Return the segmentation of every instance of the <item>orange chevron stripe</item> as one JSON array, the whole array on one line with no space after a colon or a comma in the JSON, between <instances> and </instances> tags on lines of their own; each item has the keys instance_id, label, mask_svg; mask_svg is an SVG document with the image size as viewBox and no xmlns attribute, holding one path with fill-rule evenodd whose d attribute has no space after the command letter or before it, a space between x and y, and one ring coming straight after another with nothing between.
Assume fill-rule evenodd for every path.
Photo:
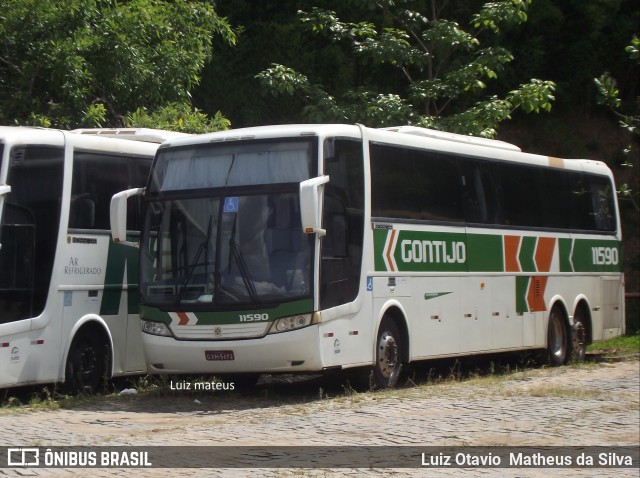
<instances>
[{"instance_id":1,"label":"orange chevron stripe","mask_svg":"<svg viewBox=\"0 0 640 478\"><path fill-rule=\"evenodd\" d=\"M187 313L183 312L178 312L176 313L179 319L179 324L177 325L188 325L189 319Z\"/></svg>"},{"instance_id":2,"label":"orange chevron stripe","mask_svg":"<svg viewBox=\"0 0 640 478\"><path fill-rule=\"evenodd\" d=\"M510 236L504 235L505 272L521 272L518 260L518 251L520 244L521 236Z\"/></svg>"},{"instance_id":3,"label":"orange chevron stripe","mask_svg":"<svg viewBox=\"0 0 640 478\"><path fill-rule=\"evenodd\" d=\"M392 256L393 244L396 233L396 229L392 229L394 230L391 230L391 234L388 248L386 252L386 255L389 266L391 272L395 272L393 265Z\"/></svg>"},{"instance_id":4,"label":"orange chevron stripe","mask_svg":"<svg viewBox=\"0 0 640 478\"><path fill-rule=\"evenodd\" d=\"M544 299L544 295L546 288L548 277L546 276L533 276L530 281L527 296L527 303L531 312L542 311L547 311Z\"/></svg>"},{"instance_id":5,"label":"orange chevron stripe","mask_svg":"<svg viewBox=\"0 0 640 478\"><path fill-rule=\"evenodd\" d=\"M534 257L538 273L539 272L549 272L550 270L555 248L556 238L540 237L537 242L536 252Z\"/></svg>"}]
</instances>

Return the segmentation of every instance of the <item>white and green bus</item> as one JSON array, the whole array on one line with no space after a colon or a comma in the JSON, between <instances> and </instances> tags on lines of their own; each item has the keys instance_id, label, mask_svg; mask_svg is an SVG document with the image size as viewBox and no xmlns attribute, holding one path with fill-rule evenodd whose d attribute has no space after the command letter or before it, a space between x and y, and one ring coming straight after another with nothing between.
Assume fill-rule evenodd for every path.
<instances>
[{"instance_id":1,"label":"white and green bus","mask_svg":"<svg viewBox=\"0 0 640 478\"><path fill-rule=\"evenodd\" d=\"M73 132L41 128L0 127L0 389L39 383L63 382L75 389L95 389L105 376L145 372L145 365L139 331L137 254L129 248L112 243L109 234L109 208L112 195L123 189L146 184L152 160L159 143L173 134L151 130L77 130ZM137 209L131 207L130 226L135 229L138 221Z\"/></svg>"},{"instance_id":2,"label":"white and green bus","mask_svg":"<svg viewBox=\"0 0 640 478\"><path fill-rule=\"evenodd\" d=\"M587 343L624 334L623 282L620 225L612 173L603 163L587 160L569 160L523 153L515 146L502 142L408 127L373 129L357 125L283 125L233 130L166 142L158 149L147 188L124 191L112 200L112 233L116 242L125 243L127 197L141 196L146 207L140 246L142 336L149 373L247 374L311 372L352 369L370 373L376 388L392 387L404 363L439 358L542 348L554 365L583 357Z\"/></svg>"}]
</instances>

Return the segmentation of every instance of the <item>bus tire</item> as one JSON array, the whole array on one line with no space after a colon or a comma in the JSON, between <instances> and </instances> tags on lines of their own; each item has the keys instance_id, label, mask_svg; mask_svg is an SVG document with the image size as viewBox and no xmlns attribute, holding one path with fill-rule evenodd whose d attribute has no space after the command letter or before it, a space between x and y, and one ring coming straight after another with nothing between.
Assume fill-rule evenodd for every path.
<instances>
[{"instance_id":1,"label":"bus tire","mask_svg":"<svg viewBox=\"0 0 640 478\"><path fill-rule=\"evenodd\" d=\"M554 306L549 314L547 340L547 348L546 352L548 363L552 366L559 366L565 364L568 358L568 351L569 343L567 331L564 322L564 315L558 306Z\"/></svg>"},{"instance_id":2,"label":"bus tire","mask_svg":"<svg viewBox=\"0 0 640 478\"><path fill-rule=\"evenodd\" d=\"M587 343L587 333L585 324L586 318L582 307L578 307L574 315L574 323L572 327L571 353L570 356L571 360L577 362L581 362L585 360Z\"/></svg>"},{"instance_id":3,"label":"bus tire","mask_svg":"<svg viewBox=\"0 0 640 478\"><path fill-rule=\"evenodd\" d=\"M79 331L73 339L67 358L65 380L66 389L71 393L83 393L92 394L97 392L101 386L105 384L107 379L108 362L110 358L109 346L95 329L86 328Z\"/></svg>"},{"instance_id":4,"label":"bus tire","mask_svg":"<svg viewBox=\"0 0 640 478\"><path fill-rule=\"evenodd\" d=\"M403 348L402 337L396 324L390 317L385 317L381 322L377 336L376 345L375 363L373 368L372 379L372 384L375 388L380 389L392 388L396 385L402 369Z\"/></svg>"},{"instance_id":5,"label":"bus tire","mask_svg":"<svg viewBox=\"0 0 640 478\"><path fill-rule=\"evenodd\" d=\"M246 373L230 377L234 387L233 389L242 395L246 395L251 394L254 390L262 374L256 373Z\"/></svg>"}]
</instances>

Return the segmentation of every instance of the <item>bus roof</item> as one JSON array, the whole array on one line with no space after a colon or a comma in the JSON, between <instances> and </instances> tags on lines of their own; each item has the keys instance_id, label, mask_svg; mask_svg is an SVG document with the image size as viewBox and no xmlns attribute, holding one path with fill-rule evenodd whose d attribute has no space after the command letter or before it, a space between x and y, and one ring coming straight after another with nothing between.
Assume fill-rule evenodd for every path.
<instances>
[{"instance_id":1,"label":"bus roof","mask_svg":"<svg viewBox=\"0 0 640 478\"><path fill-rule=\"evenodd\" d=\"M121 139L156 143L160 144L168 140L173 139L190 136L190 134L157 129L143 128L92 128L90 129L75 129L70 131L74 134L91 135Z\"/></svg>"},{"instance_id":2,"label":"bus roof","mask_svg":"<svg viewBox=\"0 0 640 478\"><path fill-rule=\"evenodd\" d=\"M74 129L67 132L88 137L93 137L110 138L159 144L170 139L192 136L190 134L157 129L143 128L94 128L90 129ZM18 141L23 141L32 142L35 134L42 139L49 141L54 141L53 137L60 137L60 142L62 138L59 133L64 133L66 130L28 126L0 126L0 141L5 137L11 137Z\"/></svg>"},{"instance_id":3,"label":"bus roof","mask_svg":"<svg viewBox=\"0 0 640 478\"><path fill-rule=\"evenodd\" d=\"M12 142L12 144L29 143L33 143L34 135L37 135L48 144L59 144L60 146L64 145L64 137L61 130L45 128L25 126L0 126L0 143Z\"/></svg>"},{"instance_id":4,"label":"bus roof","mask_svg":"<svg viewBox=\"0 0 640 478\"><path fill-rule=\"evenodd\" d=\"M49 128L22 126L0 126L0 143L12 147L24 145L43 145L59 147L63 147L67 144L86 149L96 149L101 151L119 153L126 151L130 153L152 157L159 146L161 135L157 134L155 138L150 135L156 132L163 133L158 130L140 130L143 134L134 135L133 133L115 134L110 134L108 129L106 133L81 133L77 130L72 131ZM176 136L190 136L182 133L175 133ZM175 135L171 132L163 132L169 136Z\"/></svg>"},{"instance_id":5,"label":"bus roof","mask_svg":"<svg viewBox=\"0 0 640 478\"><path fill-rule=\"evenodd\" d=\"M521 150L518 146L502 141L473 136L446 132L419 127L409 126L398 126L396 127L380 128L383 130L407 134L462 143L472 145L489 147L520 152Z\"/></svg>"},{"instance_id":6,"label":"bus roof","mask_svg":"<svg viewBox=\"0 0 640 478\"><path fill-rule=\"evenodd\" d=\"M527 163L538 166L587 171L599 174L612 175L609 169L603 162L586 159L564 159L524 152L518 146L503 141L451 133L413 126L399 126L383 128L371 128L350 124L287 124L283 125L267 125L227 130L186 137L177 137L166 142L160 147L185 146L232 141L292 137L329 136L333 135L357 138L362 135L360 128L367 129L370 140L394 143L398 142L416 147L422 147L484 158ZM403 135L403 139L396 135Z\"/></svg>"},{"instance_id":7,"label":"bus roof","mask_svg":"<svg viewBox=\"0 0 640 478\"><path fill-rule=\"evenodd\" d=\"M264 137L275 137L297 135L301 136L328 133L329 130L340 130L353 129L354 135L358 131L356 125L330 124L294 124L290 125L280 125L260 126L220 131L197 136L185 141L179 141L180 144L224 141L259 138ZM376 130L407 134L417 136L478 146L483 146L519 152L522 150L518 146L502 141L452 133L412 126L396 126L384 128L376 128Z\"/></svg>"}]
</instances>

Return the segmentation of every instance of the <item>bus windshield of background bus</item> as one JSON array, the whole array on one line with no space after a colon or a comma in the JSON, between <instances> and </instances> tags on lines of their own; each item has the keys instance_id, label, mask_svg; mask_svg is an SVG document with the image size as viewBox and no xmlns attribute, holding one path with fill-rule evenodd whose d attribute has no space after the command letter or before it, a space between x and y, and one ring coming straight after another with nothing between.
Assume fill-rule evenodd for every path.
<instances>
[{"instance_id":1,"label":"bus windshield of background bus","mask_svg":"<svg viewBox=\"0 0 640 478\"><path fill-rule=\"evenodd\" d=\"M1 221L0 278L0 308L3 312L0 322L9 322L21 320L41 314L45 308L56 252L63 186L64 150L60 148L27 145L13 147L10 153L9 168L7 182L11 187L11 192L4 196L3 216Z\"/></svg>"},{"instance_id":2,"label":"bus windshield of background bus","mask_svg":"<svg viewBox=\"0 0 640 478\"><path fill-rule=\"evenodd\" d=\"M162 151L158 156L148 194L141 260L143 302L148 305L180 308L180 304L188 304L191 309L212 310L228 307L255 307L311 297L311 269L314 238L302 232L299 202L299 182L311 177L313 143L309 141L285 142L218 144Z\"/></svg>"}]
</instances>

